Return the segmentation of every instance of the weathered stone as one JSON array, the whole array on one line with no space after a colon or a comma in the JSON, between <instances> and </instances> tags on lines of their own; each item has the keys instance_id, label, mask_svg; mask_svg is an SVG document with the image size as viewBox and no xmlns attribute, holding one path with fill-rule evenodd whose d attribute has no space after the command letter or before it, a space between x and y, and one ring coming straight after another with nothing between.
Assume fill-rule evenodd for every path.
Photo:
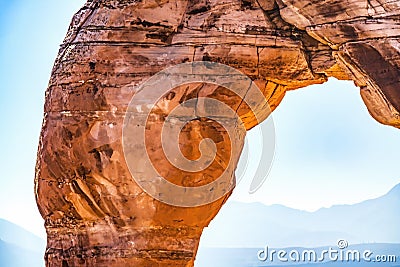
<instances>
[{"instance_id":1,"label":"weathered stone","mask_svg":"<svg viewBox=\"0 0 400 267\"><path fill-rule=\"evenodd\" d=\"M269 114L268 103L272 111L278 106L287 91L326 81L328 77L353 80L361 89L361 95L371 114L379 122L400 128L399 51L399 29L400 2L386 0L348 0L344 1L290 0L236 0L232 1L216 0L143 0L89 0L74 17L55 64L46 94L45 113L38 154L35 184L37 202L45 223L48 239L46 258L47 266L192 266L202 231L214 217L229 196L235 184L234 171L243 143L245 132L259 123L257 116L264 118ZM162 97L152 109L149 120L139 120L138 127L146 127L146 148L158 171L171 183L188 187L195 187L213 182L222 173L228 169L225 194L216 201L197 207L182 207L169 205L155 199L144 191L133 178L125 160L136 163L135 173L145 172L142 155L135 152L135 135L131 140L132 147L128 152L123 149L122 131L130 100L138 93L136 87L161 70L181 62L210 61L226 64L248 75L261 90L254 113L244 100L254 96L247 90L243 96L233 93L227 88L213 84L193 83L177 87ZM197 101L174 115L178 120L188 116L195 117L182 130L177 141L183 155L192 161L202 156L198 146L204 138L212 138L218 154L207 169L196 173L186 172L175 168L162 152L161 128L169 113L181 103L192 99ZM215 99L232 108L242 120L242 124L218 109L213 110L203 102L203 98ZM208 113L213 113L229 123L235 135L230 137L221 125L214 120L203 118ZM133 113L138 118L149 108L144 102ZM145 92L150 98L154 92L149 89ZM158 177L153 177L156 185Z\"/></svg>"}]
</instances>

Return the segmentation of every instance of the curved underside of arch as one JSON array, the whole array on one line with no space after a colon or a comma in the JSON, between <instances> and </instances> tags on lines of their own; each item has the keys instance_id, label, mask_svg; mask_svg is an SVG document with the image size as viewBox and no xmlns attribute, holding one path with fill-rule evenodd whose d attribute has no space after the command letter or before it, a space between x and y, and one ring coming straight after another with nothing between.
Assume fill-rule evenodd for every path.
<instances>
[{"instance_id":1,"label":"curved underside of arch","mask_svg":"<svg viewBox=\"0 0 400 267\"><path fill-rule=\"evenodd\" d=\"M183 62L206 61L226 64L242 72L252 79L262 92L257 112L266 112L262 105L267 101L272 111L278 106L287 91L327 81L328 77L354 81L360 89L361 95L372 116L381 123L400 128L400 59L399 55L400 45L400 1L378 0L317 1L311 0L192 0L88 0L84 7L76 13L57 57L46 94L45 113L38 154L35 183L35 191L39 209L44 219L48 238L46 257L47 266L192 266L194 261L202 229L211 221L229 196L230 191L217 201L198 207L186 208L167 205L146 194L132 178L127 166L121 137L124 118L129 102L136 92L133 88L163 69ZM245 131L259 123L254 113L241 97L216 84L193 83L175 88L168 94L164 95L153 109L151 121L144 122L150 141L146 144L160 171L173 183L191 187L210 183L220 173L224 171L229 160L237 161L241 153L232 153L232 145L242 148ZM191 175L175 169L161 156L160 125L175 106L184 101L202 97L217 99L231 107L240 116L245 129L238 129L232 141L217 122L199 117L183 128L179 141L182 153L193 161L202 155L197 147L202 139L210 137L221 151L208 169ZM133 150L131 157L140 166L141 155ZM201 101L197 101L194 108L196 112L205 109ZM138 117L146 107L145 103L136 112ZM234 185L234 168L230 171L232 187ZM150 98L153 91L147 90Z\"/></svg>"}]
</instances>

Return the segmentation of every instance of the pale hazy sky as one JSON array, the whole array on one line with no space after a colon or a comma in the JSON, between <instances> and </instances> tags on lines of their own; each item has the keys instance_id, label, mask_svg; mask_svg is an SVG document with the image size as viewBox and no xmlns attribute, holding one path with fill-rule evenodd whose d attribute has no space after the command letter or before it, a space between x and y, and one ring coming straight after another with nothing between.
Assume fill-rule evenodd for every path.
<instances>
[{"instance_id":1,"label":"pale hazy sky","mask_svg":"<svg viewBox=\"0 0 400 267\"><path fill-rule=\"evenodd\" d=\"M281 104L273 114L276 134L276 150L275 159L268 177L262 188L252 195L247 194L250 177L243 178L231 199L247 202L262 202L268 204L281 204L291 207L311 211L336 204L347 204L356 203L383 195L394 186L400 182L400 175L398 169L398 152L400 148L400 131L395 128L381 125L374 120L370 116L360 97L358 88L349 81L339 81L331 78L328 83L321 85L316 85L294 91L288 92ZM259 147L256 142L254 151L256 155ZM248 136L254 134L250 132Z\"/></svg>"},{"instance_id":2,"label":"pale hazy sky","mask_svg":"<svg viewBox=\"0 0 400 267\"><path fill-rule=\"evenodd\" d=\"M269 204L277 203L305 210L314 210L321 207L344 203L353 203L382 195L400 181L397 153L400 149L400 131L393 128L380 125L371 118L362 102L357 89L349 82L340 82L332 79L329 83L288 93L273 117L275 124L277 139L277 147L275 161L268 179L262 188L255 194L250 196L247 192L249 179L245 179L236 189L232 199L249 202L257 201ZM22 0L12 1L0 0L0 109L2 130L0 142L1 151L0 158L2 173L0 180L0 217L14 222L39 235L44 236L43 222L36 208L33 190L33 183L36 152L42 117L44 94L54 59L67 30L69 22L73 14L85 2L81 0L44 0L36 1Z\"/></svg>"}]
</instances>

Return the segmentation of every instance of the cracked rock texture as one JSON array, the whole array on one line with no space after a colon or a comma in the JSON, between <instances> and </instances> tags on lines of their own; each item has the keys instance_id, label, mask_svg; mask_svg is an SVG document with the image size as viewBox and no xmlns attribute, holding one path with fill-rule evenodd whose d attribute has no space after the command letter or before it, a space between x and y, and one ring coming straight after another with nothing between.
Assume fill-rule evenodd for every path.
<instances>
[{"instance_id":1,"label":"cracked rock texture","mask_svg":"<svg viewBox=\"0 0 400 267\"><path fill-rule=\"evenodd\" d=\"M35 183L35 191L39 209L44 219L48 238L46 256L46 266L193 266L201 233L218 212L234 186L234 170L230 169L230 190L219 200L199 207L187 208L171 206L156 200L144 192L133 180L126 164L121 141L123 120L130 100L135 93L133 88L161 70L179 63L195 61L209 61L222 63L233 67L248 75L260 88L264 96L260 101L260 106L266 99L273 111L277 107L287 91L326 81L328 77L352 80L360 87L361 95L372 116L381 123L400 128L400 55L400 1L386 0L253 0L141 0L90 0L75 15L55 63L46 94L44 120L39 147ZM166 178L179 185L196 186L210 183L222 172L231 157L236 163L240 153L231 154L233 145L241 149L246 131L238 126L233 141L219 124L212 120L198 118L183 128L179 141L183 155L193 160L199 157L198 143L205 138L212 138L219 152L218 157L205 171L190 174L177 171L167 163L161 152L159 127L173 106L185 100L206 97L221 100L238 112L248 130L257 124L254 115L242 99L225 88L210 84L190 84L175 89L163 97L153 111L151 120L146 123L146 133L149 137L147 148Z\"/></svg>"}]
</instances>

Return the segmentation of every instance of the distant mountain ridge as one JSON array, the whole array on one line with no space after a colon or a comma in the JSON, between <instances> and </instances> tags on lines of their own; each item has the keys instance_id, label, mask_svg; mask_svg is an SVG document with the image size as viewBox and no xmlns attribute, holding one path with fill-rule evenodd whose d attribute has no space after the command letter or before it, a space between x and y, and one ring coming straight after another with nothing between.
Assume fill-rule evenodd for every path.
<instances>
[{"instance_id":1,"label":"distant mountain ridge","mask_svg":"<svg viewBox=\"0 0 400 267\"><path fill-rule=\"evenodd\" d=\"M44 254L38 252L25 249L13 244L8 243L0 240L0 266L5 267L44 267Z\"/></svg>"},{"instance_id":2,"label":"distant mountain ridge","mask_svg":"<svg viewBox=\"0 0 400 267\"><path fill-rule=\"evenodd\" d=\"M13 223L3 219L0 219L0 267L40 267L44 266L44 254L46 246L46 242L32 233Z\"/></svg>"},{"instance_id":3,"label":"distant mountain ridge","mask_svg":"<svg viewBox=\"0 0 400 267\"><path fill-rule=\"evenodd\" d=\"M195 267L262 267L266 266L273 267L336 267L340 266L355 267L400 267L400 244L376 244L361 244L349 246L347 250L358 251L362 254L366 250L373 252L373 255L387 256L391 255L396 256L395 262L391 261L383 262L374 262L374 256L371 256L371 261L366 263L360 255L360 261L353 261L354 257L349 260L332 262L327 256L324 261L309 262L299 261L300 262L288 261L284 262L280 261L275 257L275 260L260 261L258 258L258 251L262 248L201 248L196 258ZM322 250L328 250L328 247L307 248L297 247L284 248L284 251L288 252L294 250L302 252L304 250L311 250L315 251L318 258L320 257ZM274 249L278 251L280 248L270 248L270 250ZM332 249L339 249L332 245Z\"/></svg>"},{"instance_id":4,"label":"distant mountain ridge","mask_svg":"<svg viewBox=\"0 0 400 267\"><path fill-rule=\"evenodd\" d=\"M15 245L28 250L39 252L43 252L46 246L46 241L41 238L28 231L21 227L9 221L0 218L0 239L7 243Z\"/></svg>"},{"instance_id":5,"label":"distant mountain ridge","mask_svg":"<svg viewBox=\"0 0 400 267\"><path fill-rule=\"evenodd\" d=\"M314 212L301 211L280 205L267 206L260 203L252 203L228 202L221 210L216 218L204 232L201 245L206 247L221 247L225 248L232 247L260 247L267 245L274 247L288 247L292 246L315 247L330 245L334 245L338 239L346 239L350 244L369 243L400 243L400 183L386 194L378 198L365 201L352 205L339 205L320 209Z\"/></svg>"},{"instance_id":6,"label":"distant mountain ridge","mask_svg":"<svg viewBox=\"0 0 400 267\"><path fill-rule=\"evenodd\" d=\"M229 202L222 208L220 213L203 235L195 267L246 267L275 266L284 267L289 265L277 264L264 264L257 261L256 252L267 245L271 248L304 247L311 248L329 246L335 247L337 239L345 239L351 244L365 244L359 245L353 245L353 248L366 248L383 253L397 253L398 262L385 264L369 263L368 266L400 267L400 214L400 183L386 194L378 198L365 201L352 205L339 205L328 208L323 208L313 212L302 211L279 205L266 206L260 203L251 203ZM45 265L43 257L46 245L45 241L26 230L8 221L0 219L0 266L9 267L40 267ZM332 263L328 263L297 265L299 267L331 267L338 266L338 263ZM340 266L361 267L364 263L340 263ZM211 245L221 248L205 248Z\"/></svg>"}]
</instances>

